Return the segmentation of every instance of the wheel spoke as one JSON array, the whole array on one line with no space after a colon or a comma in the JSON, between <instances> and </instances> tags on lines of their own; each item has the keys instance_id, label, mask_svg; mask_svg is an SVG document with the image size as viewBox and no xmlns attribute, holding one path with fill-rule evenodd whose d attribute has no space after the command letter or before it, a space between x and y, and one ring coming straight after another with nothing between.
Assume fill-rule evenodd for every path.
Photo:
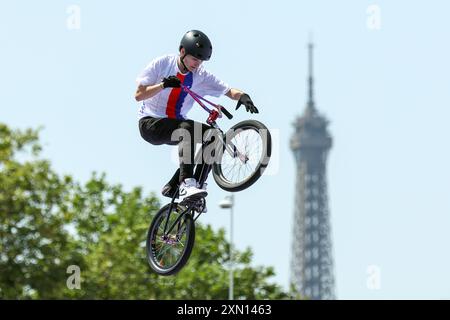
<instances>
[{"instance_id":1,"label":"wheel spoke","mask_svg":"<svg viewBox=\"0 0 450 320\"><path fill-rule=\"evenodd\" d=\"M252 128L245 128L237 133L234 137L231 138L231 142L236 148L241 155L241 156L248 157L248 161L244 162L238 157L233 157L227 152L225 152L222 158L221 167L223 178L231 183L239 183L250 177L256 170L262 158L262 138L259 132Z\"/></svg>"},{"instance_id":2,"label":"wheel spoke","mask_svg":"<svg viewBox=\"0 0 450 320\"><path fill-rule=\"evenodd\" d=\"M152 247L155 262L162 268L169 268L176 264L182 255L185 249L185 244L187 240L186 234L187 226L185 221L180 221L177 225L177 232L173 231L164 238L164 228L168 215L167 213L162 215L156 227L156 231L153 236ZM168 223L168 227L175 222L180 213L174 209L171 214Z\"/></svg>"}]
</instances>

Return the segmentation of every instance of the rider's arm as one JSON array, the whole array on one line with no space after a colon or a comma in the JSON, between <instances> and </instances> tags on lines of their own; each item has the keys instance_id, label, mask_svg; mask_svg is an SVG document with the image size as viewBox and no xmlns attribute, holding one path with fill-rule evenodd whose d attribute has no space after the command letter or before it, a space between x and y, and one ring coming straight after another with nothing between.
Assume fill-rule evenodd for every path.
<instances>
[{"instance_id":1,"label":"rider's arm","mask_svg":"<svg viewBox=\"0 0 450 320\"><path fill-rule=\"evenodd\" d=\"M145 86L143 85L139 85L135 94L135 97L136 101L141 101L150 98L154 96L163 90L163 84L162 82L154 85Z\"/></svg>"},{"instance_id":2,"label":"rider's arm","mask_svg":"<svg viewBox=\"0 0 450 320\"><path fill-rule=\"evenodd\" d=\"M244 92L241 91L237 89L233 88L231 88L225 95L233 100L239 100L241 96Z\"/></svg>"}]
</instances>

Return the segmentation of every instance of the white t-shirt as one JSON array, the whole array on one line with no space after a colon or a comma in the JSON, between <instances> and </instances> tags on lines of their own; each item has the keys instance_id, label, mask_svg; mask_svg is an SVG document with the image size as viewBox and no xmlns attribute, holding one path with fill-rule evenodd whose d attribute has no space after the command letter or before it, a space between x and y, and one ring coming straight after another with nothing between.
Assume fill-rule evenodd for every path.
<instances>
[{"instance_id":1,"label":"white t-shirt","mask_svg":"<svg viewBox=\"0 0 450 320\"><path fill-rule=\"evenodd\" d=\"M202 65L193 72L189 72L183 75L179 69L177 63L178 56L174 55L167 55L155 59L148 65L136 80L138 85L148 86L160 83L164 77L175 75L179 78L184 85L189 87L202 97L208 95L218 97L228 92L231 88L205 69ZM154 96L143 101L142 105L139 109L139 118L150 116L160 118L168 118L185 119L188 112L192 107L194 103L194 99L180 88L166 88Z\"/></svg>"}]
</instances>

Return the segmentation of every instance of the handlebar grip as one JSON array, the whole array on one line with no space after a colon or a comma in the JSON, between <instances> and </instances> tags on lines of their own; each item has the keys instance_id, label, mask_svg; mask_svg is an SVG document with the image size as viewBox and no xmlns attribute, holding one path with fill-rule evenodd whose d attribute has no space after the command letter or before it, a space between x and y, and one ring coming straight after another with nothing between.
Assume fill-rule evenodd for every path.
<instances>
[{"instance_id":1,"label":"handlebar grip","mask_svg":"<svg viewBox=\"0 0 450 320\"><path fill-rule=\"evenodd\" d=\"M221 111L226 115L228 119L232 119L233 117L234 116L230 113L229 112L229 111L224 108L226 107L221 106Z\"/></svg>"}]
</instances>

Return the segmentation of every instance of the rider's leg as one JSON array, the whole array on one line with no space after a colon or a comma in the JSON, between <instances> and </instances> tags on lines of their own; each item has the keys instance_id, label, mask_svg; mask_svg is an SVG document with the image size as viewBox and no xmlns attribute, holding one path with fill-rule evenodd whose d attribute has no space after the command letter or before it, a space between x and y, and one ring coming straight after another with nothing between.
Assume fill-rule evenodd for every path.
<instances>
[{"instance_id":1,"label":"rider's leg","mask_svg":"<svg viewBox=\"0 0 450 320\"><path fill-rule=\"evenodd\" d=\"M206 191L207 191L207 183L206 181L211 170L214 162L215 150L213 150L214 146L213 144L215 141L214 135L213 137L207 136L206 141L203 145L204 149L201 154L203 162L197 164L194 173L194 177L197 181L197 187ZM205 200L201 203L200 203L196 209L200 213L207 213L208 211L206 200Z\"/></svg>"},{"instance_id":2,"label":"rider's leg","mask_svg":"<svg viewBox=\"0 0 450 320\"><path fill-rule=\"evenodd\" d=\"M205 132L203 145L203 149L201 155L202 155L202 159L201 163L197 164L195 169L194 176L200 185L201 183L206 181L209 174L216 159L217 145L216 143L217 139L217 134L220 134L220 132L210 126ZM200 187L204 188L202 185Z\"/></svg>"},{"instance_id":3,"label":"rider's leg","mask_svg":"<svg viewBox=\"0 0 450 320\"><path fill-rule=\"evenodd\" d=\"M209 137L207 133L211 128L211 127L205 124L190 120L186 120L184 123L180 124L180 128L187 130L189 132L191 139L190 144L185 140L180 142L179 147L179 151L180 159L183 160L180 166L180 182L184 180L187 176L189 178L194 177L197 181L200 176L200 173L202 169L202 165L206 163L211 164L213 160L214 151L207 149L203 152L205 150L200 150L201 154L201 158L196 160L195 157L195 148L196 144L200 143L206 148L213 144L215 141L215 136ZM184 156L183 154L186 149L189 154L189 158ZM204 139L208 139L205 145L203 145ZM193 172L195 166L195 173ZM210 152L213 156L209 155ZM200 161L197 164L196 161Z\"/></svg>"},{"instance_id":4,"label":"rider's leg","mask_svg":"<svg viewBox=\"0 0 450 320\"><path fill-rule=\"evenodd\" d=\"M180 169L178 168L168 183L165 184L163 188L161 192L162 192L162 195L172 198L174 196L177 189L179 185L179 181Z\"/></svg>"},{"instance_id":5,"label":"rider's leg","mask_svg":"<svg viewBox=\"0 0 450 320\"><path fill-rule=\"evenodd\" d=\"M139 128L142 138L148 142L153 145L160 145L164 144L171 145L177 145L180 141L172 139L172 133L177 129L178 129L182 120L175 119L163 118L145 117L139 120Z\"/></svg>"},{"instance_id":6,"label":"rider's leg","mask_svg":"<svg viewBox=\"0 0 450 320\"><path fill-rule=\"evenodd\" d=\"M194 161L195 145L195 132L197 126L193 120L187 120L180 123L180 127L183 131L180 132L180 141L178 145L179 151L180 165L180 169L179 182L182 183L186 179L193 178Z\"/></svg>"},{"instance_id":7,"label":"rider's leg","mask_svg":"<svg viewBox=\"0 0 450 320\"><path fill-rule=\"evenodd\" d=\"M179 141L178 139L173 137L173 134L175 130L179 129L180 125L184 120L177 119L161 118L146 117L139 120L139 128L142 138L148 142L154 145L160 145L164 144L171 145L178 145ZM179 179L180 169L178 168L168 183L164 186L162 190L162 194L172 198L178 187Z\"/></svg>"},{"instance_id":8,"label":"rider's leg","mask_svg":"<svg viewBox=\"0 0 450 320\"><path fill-rule=\"evenodd\" d=\"M205 164L198 164L195 169L194 176L195 180L200 183L200 179L201 181L202 177L205 182L212 168L212 165L210 165L203 163Z\"/></svg>"},{"instance_id":9,"label":"rider's leg","mask_svg":"<svg viewBox=\"0 0 450 320\"><path fill-rule=\"evenodd\" d=\"M200 155L199 159L195 159L195 147L197 143L203 144L204 137L208 137L204 134L212 127L204 124L190 120L188 120L179 125L181 129L185 129L189 134L190 139L183 137L180 142L179 146L180 166L180 181L181 185L180 190L185 186L181 183L186 180L191 186L195 186L195 193L201 193L204 197L208 193L198 185L198 179L200 176L198 169L195 170L197 174L194 174L194 166L198 160L197 168L199 168L205 163L203 159L203 150L200 150Z\"/></svg>"},{"instance_id":10,"label":"rider's leg","mask_svg":"<svg viewBox=\"0 0 450 320\"><path fill-rule=\"evenodd\" d=\"M203 133L211 127L192 120L187 120L163 118L157 118L147 117L139 120L139 127L142 137L148 142L155 145L166 144L179 146L180 166L178 181L183 182L187 179L193 178L195 144L203 142ZM170 181L171 182L176 181L178 169Z\"/></svg>"}]
</instances>

